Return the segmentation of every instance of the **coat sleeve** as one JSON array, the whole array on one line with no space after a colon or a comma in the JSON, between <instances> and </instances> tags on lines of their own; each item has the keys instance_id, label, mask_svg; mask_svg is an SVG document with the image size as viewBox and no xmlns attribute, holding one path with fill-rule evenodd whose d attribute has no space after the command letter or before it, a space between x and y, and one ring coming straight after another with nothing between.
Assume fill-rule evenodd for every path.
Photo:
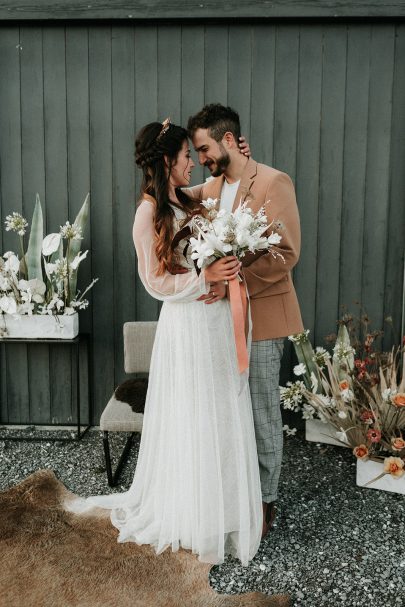
<instances>
[{"instance_id":1,"label":"coat sleeve","mask_svg":"<svg viewBox=\"0 0 405 607\"><path fill-rule=\"evenodd\" d=\"M133 228L133 238L138 260L138 273L145 288L150 295L156 299L163 301L178 302L187 302L194 301L200 296L207 293L210 285L206 283L204 269L198 276L194 268L186 274L173 275L166 271L163 275L158 275L159 262L156 255L153 220L154 212L153 203L143 200L136 213Z\"/></svg>"},{"instance_id":2,"label":"coat sleeve","mask_svg":"<svg viewBox=\"0 0 405 607\"><path fill-rule=\"evenodd\" d=\"M282 254L285 260L274 258L270 252L251 259L242 260L244 266L244 273L247 283L250 297L264 295L266 290L274 284L286 278L289 273L296 264L299 258L301 240L300 231L300 222L293 183L288 175L280 172L268 185L265 198L266 204L265 208L269 224L273 220L281 221L282 228L272 228L282 236L281 241L278 246L274 246L273 250Z\"/></svg>"}]
</instances>

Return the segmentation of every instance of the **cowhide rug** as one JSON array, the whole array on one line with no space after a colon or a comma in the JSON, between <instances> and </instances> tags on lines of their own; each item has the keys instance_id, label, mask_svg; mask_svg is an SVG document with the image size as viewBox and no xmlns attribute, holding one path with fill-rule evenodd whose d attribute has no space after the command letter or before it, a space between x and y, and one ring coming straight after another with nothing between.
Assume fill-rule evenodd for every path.
<instances>
[{"instance_id":1,"label":"cowhide rug","mask_svg":"<svg viewBox=\"0 0 405 607\"><path fill-rule=\"evenodd\" d=\"M208 575L211 566L199 562L196 556L184 550L174 553L168 550L157 557L151 546L139 546L133 543L117 544L117 531L111 524L108 511L97 509L90 514L78 515L64 509L64 504L75 497L57 479L51 470L40 470L19 484L0 494L0 605L10 607L180 607L225 607L250 606L287 607L289 600L284 596L267 596L258 592L231 596L219 595L209 586Z\"/></svg>"}]
</instances>

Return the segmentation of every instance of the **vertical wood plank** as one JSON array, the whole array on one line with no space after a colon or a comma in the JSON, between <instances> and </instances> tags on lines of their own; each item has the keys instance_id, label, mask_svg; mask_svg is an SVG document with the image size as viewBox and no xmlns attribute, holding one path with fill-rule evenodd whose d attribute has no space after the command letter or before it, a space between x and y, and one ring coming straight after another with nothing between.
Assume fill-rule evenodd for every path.
<instances>
[{"instance_id":1,"label":"vertical wood plank","mask_svg":"<svg viewBox=\"0 0 405 607\"><path fill-rule=\"evenodd\" d=\"M205 104L214 103L219 103L227 105L228 97L228 31L229 29L227 25L211 25L206 27L205 32L205 50L204 54L205 74Z\"/></svg>"},{"instance_id":2,"label":"vertical wood plank","mask_svg":"<svg viewBox=\"0 0 405 607\"><path fill-rule=\"evenodd\" d=\"M370 56L370 39L371 33L370 26L349 25L348 32L347 78L346 91L345 114L344 164L343 175L341 253L340 266L339 310L343 311L342 306L347 306L348 310L358 310L353 302L361 300L362 267L363 257L363 228L367 145L367 129Z\"/></svg>"},{"instance_id":3,"label":"vertical wood plank","mask_svg":"<svg viewBox=\"0 0 405 607\"><path fill-rule=\"evenodd\" d=\"M93 255L92 270L95 277L100 277L93 294L93 336L94 350L93 365L94 387L94 416L97 421L114 389L114 330L113 239L112 176L112 105L111 82L111 28L106 26L98 26L89 28L89 90L90 112L90 165L92 205L91 238Z\"/></svg>"},{"instance_id":4,"label":"vertical wood plank","mask_svg":"<svg viewBox=\"0 0 405 607\"><path fill-rule=\"evenodd\" d=\"M252 149L252 156L261 163L273 165L274 124L275 69L275 50L276 30L274 25L260 25L253 27L252 38L252 77L250 142Z\"/></svg>"},{"instance_id":5,"label":"vertical wood plank","mask_svg":"<svg viewBox=\"0 0 405 607\"><path fill-rule=\"evenodd\" d=\"M385 269L384 302L384 316L391 316L393 323L393 334L387 331L384 341L385 348L391 347L392 343L401 343L401 317L405 312L402 308L401 296L404 258L405 210L405 140L404 136L405 130L405 27L402 23L396 26L395 51L395 57L391 130L390 167L390 185L388 219L386 265Z\"/></svg>"},{"instance_id":6,"label":"vertical wood plank","mask_svg":"<svg viewBox=\"0 0 405 607\"><path fill-rule=\"evenodd\" d=\"M252 35L251 26L247 25L231 25L229 29L228 90L228 104L237 111L240 117L242 135L243 133L249 141L250 137L251 99L252 75Z\"/></svg>"},{"instance_id":7,"label":"vertical wood plank","mask_svg":"<svg viewBox=\"0 0 405 607\"><path fill-rule=\"evenodd\" d=\"M33 26L21 27L21 89L22 167L23 201L24 211L31 224L37 191L40 196L44 220L44 235L46 231L47 204L45 190L44 126L43 67L43 33L41 27ZM49 363L49 347L45 344L28 346L28 370L30 401L30 410L28 419L34 423L44 423L50 420L50 386Z\"/></svg>"},{"instance_id":8,"label":"vertical wood plank","mask_svg":"<svg viewBox=\"0 0 405 607\"><path fill-rule=\"evenodd\" d=\"M160 25L158 29L158 115L161 122L170 115L172 121L176 124L180 124L181 116L181 27L174 25Z\"/></svg>"},{"instance_id":9,"label":"vertical wood plank","mask_svg":"<svg viewBox=\"0 0 405 607\"><path fill-rule=\"evenodd\" d=\"M338 314L341 218L343 155L344 114L346 66L346 54L347 34L345 26L334 26L324 25L321 123L321 144L318 239L316 317L317 321L315 336L317 343L322 344L325 336L335 330Z\"/></svg>"},{"instance_id":10,"label":"vertical wood plank","mask_svg":"<svg viewBox=\"0 0 405 607\"><path fill-rule=\"evenodd\" d=\"M69 214L72 220L76 217L90 188L89 117L88 28L81 25L68 25L65 33L66 59L66 119L67 141L67 181ZM94 255L91 244L92 200L90 196L90 210L81 245L81 251L90 250L87 259L81 262L77 287L81 294L90 283L93 276L92 271L92 266ZM92 315L94 308L93 289L85 296L89 303L88 309L80 311L79 319L80 331L90 333L90 339L93 340L92 329ZM83 419L87 419L87 383L90 378L84 377L81 402ZM98 289L99 282L93 288ZM98 424L97 418L94 423Z\"/></svg>"},{"instance_id":11,"label":"vertical wood plank","mask_svg":"<svg viewBox=\"0 0 405 607\"><path fill-rule=\"evenodd\" d=\"M0 182L1 222L0 237L1 253L11 250L20 255L18 247L18 238L15 233L5 231L4 224L6 216L14 211L22 212L21 153L20 63L21 48L19 27L7 25L0 28L0 80L8 86L0 86ZM6 347L1 347L1 396L0 413L2 422L18 422L28 416L29 412L28 408L29 398L27 375L27 346L16 344L11 344ZM3 327L3 315L0 319Z\"/></svg>"},{"instance_id":12,"label":"vertical wood plank","mask_svg":"<svg viewBox=\"0 0 405 607\"><path fill-rule=\"evenodd\" d=\"M362 290L362 303L376 329L381 328L383 324L385 273L386 264L389 197L389 173L391 139L392 95L394 64L395 30L393 25L372 26L371 51L371 71L370 75L366 185L366 192L364 222L364 236Z\"/></svg>"},{"instance_id":13,"label":"vertical wood plank","mask_svg":"<svg viewBox=\"0 0 405 607\"><path fill-rule=\"evenodd\" d=\"M135 283L135 254L132 239L132 229L133 207L135 196L134 143L134 68L135 64L133 27L112 27L112 66L113 148L113 199L114 221L114 289L115 371L114 386L125 380L123 348L123 323L134 319L135 309L135 293L133 287Z\"/></svg>"},{"instance_id":14,"label":"vertical wood plank","mask_svg":"<svg viewBox=\"0 0 405 607\"><path fill-rule=\"evenodd\" d=\"M181 119L181 124L186 128L188 119L202 108L204 104L204 27L199 25L193 26L186 25L182 29L182 38L181 49L182 47L181 108L182 112ZM192 173L192 184L197 184L202 183L204 176L203 169L199 164L195 154L191 153L196 165Z\"/></svg>"},{"instance_id":15,"label":"vertical wood plank","mask_svg":"<svg viewBox=\"0 0 405 607\"><path fill-rule=\"evenodd\" d=\"M274 167L287 173L295 181L296 164L297 122L298 90L299 30L298 26L290 26L278 25L276 32L276 62L275 85L275 117L274 140Z\"/></svg>"},{"instance_id":16,"label":"vertical wood plank","mask_svg":"<svg viewBox=\"0 0 405 607\"><path fill-rule=\"evenodd\" d=\"M318 219L320 143L322 68L322 31L319 25L300 27L299 93L298 107L297 162L296 192L301 224L302 242L300 258L299 262L294 270L294 280L299 300L305 328L310 329L312 338L315 326L316 270Z\"/></svg>"},{"instance_id":17,"label":"vertical wood plank","mask_svg":"<svg viewBox=\"0 0 405 607\"><path fill-rule=\"evenodd\" d=\"M158 53L157 26L148 27L135 27L135 117L136 133L145 125L158 119ZM156 320L159 308L157 300L153 299L145 290L136 271L135 285L136 295L136 320ZM141 170L136 167L135 180L136 201L138 200L139 190L142 177Z\"/></svg>"},{"instance_id":18,"label":"vertical wood plank","mask_svg":"<svg viewBox=\"0 0 405 607\"><path fill-rule=\"evenodd\" d=\"M296 163L297 131L298 83L299 51L299 28L295 25L277 25L276 32L275 70L274 129L274 142L273 146L274 152L273 156L275 168L287 173L295 183ZM294 354L291 342L286 341L280 373L280 379L284 384L287 379L294 361Z\"/></svg>"},{"instance_id":19,"label":"vertical wood plank","mask_svg":"<svg viewBox=\"0 0 405 607\"><path fill-rule=\"evenodd\" d=\"M68 220L73 224L74 218L69 211L67 185L67 136L66 113L66 82L65 59L65 27L44 27L43 32L44 106L45 171L46 201L46 233L58 232L60 227ZM71 355L69 347L59 346L51 347L49 351L51 355L49 362L50 373L51 407L50 416L53 423L71 423L76 421L72 406L72 395L77 394L72 384ZM37 373L41 372L38 367ZM64 245L66 250L66 241Z\"/></svg>"}]
</instances>

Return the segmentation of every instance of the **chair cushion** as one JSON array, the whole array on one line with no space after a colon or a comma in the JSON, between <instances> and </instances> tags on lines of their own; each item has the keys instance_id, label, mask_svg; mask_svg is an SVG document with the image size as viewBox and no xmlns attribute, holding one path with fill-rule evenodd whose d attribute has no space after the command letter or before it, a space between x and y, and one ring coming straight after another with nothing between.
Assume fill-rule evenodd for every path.
<instances>
[{"instance_id":1,"label":"chair cushion","mask_svg":"<svg viewBox=\"0 0 405 607\"><path fill-rule=\"evenodd\" d=\"M129 404L119 401L114 394L113 394L102 414L100 420L100 430L105 431L141 432L143 423L143 413L134 412Z\"/></svg>"}]
</instances>

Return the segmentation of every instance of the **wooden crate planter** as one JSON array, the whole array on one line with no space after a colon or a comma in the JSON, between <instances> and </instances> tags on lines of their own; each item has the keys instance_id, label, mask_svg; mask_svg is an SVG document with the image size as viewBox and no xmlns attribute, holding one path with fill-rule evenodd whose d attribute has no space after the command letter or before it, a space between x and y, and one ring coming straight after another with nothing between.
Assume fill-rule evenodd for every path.
<instances>
[{"instance_id":1,"label":"wooden crate planter","mask_svg":"<svg viewBox=\"0 0 405 607\"><path fill-rule=\"evenodd\" d=\"M357 460L356 481L357 486L364 487L368 482L382 474L384 465L382 463L369 460L367 461ZM405 475L399 478L396 478L389 474L385 474L383 477L366 486L368 487L366 488L375 489L397 493L405 495Z\"/></svg>"},{"instance_id":2,"label":"wooden crate planter","mask_svg":"<svg viewBox=\"0 0 405 607\"><path fill-rule=\"evenodd\" d=\"M324 423L319 420L314 419L310 419L305 421L305 437L307 441L327 444L339 446L343 447L344 445L333 437L336 436L336 428L328 423Z\"/></svg>"},{"instance_id":3,"label":"wooden crate planter","mask_svg":"<svg viewBox=\"0 0 405 607\"><path fill-rule=\"evenodd\" d=\"M0 327L7 330L7 335L2 336L2 339L72 339L77 336L79 329L79 317L77 312L71 315L60 315L56 318L50 315L15 315L3 314L0 320Z\"/></svg>"}]
</instances>

